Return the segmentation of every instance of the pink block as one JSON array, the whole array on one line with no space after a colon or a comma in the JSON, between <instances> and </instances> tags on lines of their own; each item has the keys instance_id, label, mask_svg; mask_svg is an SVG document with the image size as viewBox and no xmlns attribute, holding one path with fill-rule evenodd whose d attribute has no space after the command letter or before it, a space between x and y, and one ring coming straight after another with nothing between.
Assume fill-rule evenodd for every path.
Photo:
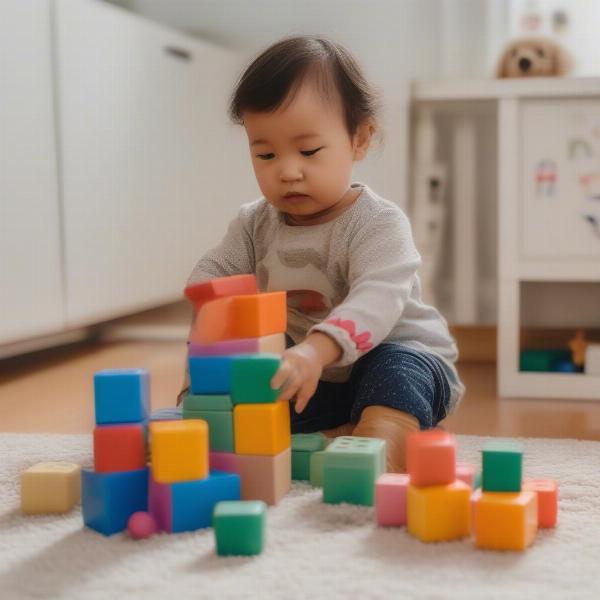
<instances>
[{"instance_id":1,"label":"pink block","mask_svg":"<svg viewBox=\"0 0 600 600\"><path fill-rule=\"evenodd\" d=\"M475 472L475 466L469 463L462 463L458 462L456 466L456 478L462 481L471 487L472 490L473 486Z\"/></svg>"},{"instance_id":2,"label":"pink block","mask_svg":"<svg viewBox=\"0 0 600 600\"><path fill-rule=\"evenodd\" d=\"M209 454L209 462L210 470L214 470L232 473L239 473L239 466L236 454L227 452L215 452L211 451Z\"/></svg>"},{"instance_id":3,"label":"pink block","mask_svg":"<svg viewBox=\"0 0 600 600\"><path fill-rule=\"evenodd\" d=\"M149 476L149 483L148 512L153 516L156 521L157 527L159 531L172 532L172 505L171 486L168 484L163 484L155 482L152 476Z\"/></svg>"},{"instance_id":4,"label":"pink block","mask_svg":"<svg viewBox=\"0 0 600 600\"><path fill-rule=\"evenodd\" d=\"M259 338L241 338L239 339L222 341L209 344L202 344L190 342L188 347L189 357L204 356L229 355L236 354L251 354L259 352Z\"/></svg>"},{"instance_id":5,"label":"pink block","mask_svg":"<svg viewBox=\"0 0 600 600\"><path fill-rule=\"evenodd\" d=\"M388 473L384 473L377 479L375 487L375 506L377 521L380 526L401 526L407 524L406 507L407 489L411 478L406 474Z\"/></svg>"}]
</instances>

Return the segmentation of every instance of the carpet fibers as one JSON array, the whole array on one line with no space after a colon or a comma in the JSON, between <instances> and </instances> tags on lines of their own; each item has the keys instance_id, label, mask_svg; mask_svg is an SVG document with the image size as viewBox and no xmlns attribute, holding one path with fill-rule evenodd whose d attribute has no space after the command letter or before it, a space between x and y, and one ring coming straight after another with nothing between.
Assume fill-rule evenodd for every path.
<instances>
[{"instance_id":1,"label":"carpet fibers","mask_svg":"<svg viewBox=\"0 0 600 600\"><path fill-rule=\"evenodd\" d=\"M19 514L19 471L39 461L69 460L88 466L91 462L91 435L0 434L0 599L25 598L167 598L373 598L461 598L516 600L561 598L600 599L600 442L568 440L525 439L524 476L551 477L560 481L559 524L555 530L541 530L531 548L522 554L475 550L472 540L437 544L423 544L406 533L405 529L382 529L375 526L373 508L321 504L321 491L298 483L279 506L268 509L266 549L260 557L216 557L212 529L177 535L162 534L138 543L122 533L107 538L83 527L79 507L68 515L24 517ZM459 459L478 464L485 437L458 436Z\"/></svg>"}]
</instances>

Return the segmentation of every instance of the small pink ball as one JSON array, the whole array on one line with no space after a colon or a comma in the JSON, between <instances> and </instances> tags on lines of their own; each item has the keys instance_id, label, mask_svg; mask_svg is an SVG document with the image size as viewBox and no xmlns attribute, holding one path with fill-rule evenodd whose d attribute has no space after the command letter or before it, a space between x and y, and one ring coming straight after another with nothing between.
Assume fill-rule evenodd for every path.
<instances>
[{"instance_id":1,"label":"small pink ball","mask_svg":"<svg viewBox=\"0 0 600 600\"><path fill-rule=\"evenodd\" d=\"M149 513L142 510L131 515L128 521L128 532L133 539L143 539L148 538L157 532L157 524L155 518Z\"/></svg>"}]
</instances>

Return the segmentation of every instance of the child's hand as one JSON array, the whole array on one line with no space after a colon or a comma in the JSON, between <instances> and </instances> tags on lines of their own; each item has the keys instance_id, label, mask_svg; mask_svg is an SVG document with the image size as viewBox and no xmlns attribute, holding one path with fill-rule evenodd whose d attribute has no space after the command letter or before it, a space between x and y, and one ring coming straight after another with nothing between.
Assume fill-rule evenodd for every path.
<instances>
[{"instance_id":1,"label":"child's hand","mask_svg":"<svg viewBox=\"0 0 600 600\"><path fill-rule=\"evenodd\" d=\"M297 413L302 412L315 392L323 369L321 358L315 348L310 343L301 343L284 351L282 355L280 367L271 380L271 388L276 389L285 383L286 384L277 401L290 400L297 394L295 409Z\"/></svg>"}]
</instances>

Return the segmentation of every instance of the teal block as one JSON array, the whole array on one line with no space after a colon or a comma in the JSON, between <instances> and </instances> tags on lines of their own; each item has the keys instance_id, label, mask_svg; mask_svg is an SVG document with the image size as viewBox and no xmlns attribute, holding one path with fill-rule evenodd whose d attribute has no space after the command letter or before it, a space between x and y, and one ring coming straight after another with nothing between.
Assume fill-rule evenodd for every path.
<instances>
[{"instance_id":1,"label":"teal block","mask_svg":"<svg viewBox=\"0 0 600 600\"><path fill-rule=\"evenodd\" d=\"M522 472L522 463L523 449L521 445L513 442L489 442L484 445L482 453L482 490L487 491L510 492L517 492L521 491Z\"/></svg>"},{"instance_id":2,"label":"teal block","mask_svg":"<svg viewBox=\"0 0 600 600\"><path fill-rule=\"evenodd\" d=\"M311 433L307 434L301 433L291 435L292 461L292 480L302 480L306 481L310 480L310 466L311 454L316 451L319 451L325 448L327 444L327 439L322 433Z\"/></svg>"},{"instance_id":3,"label":"teal block","mask_svg":"<svg viewBox=\"0 0 600 600\"><path fill-rule=\"evenodd\" d=\"M310 458L310 482L313 487L323 487L323 477L324 459L325 451L319 451L311 453Z\"/></svg>"},{"instance_id":4,"label":"teal block","mask_svg":"<svg viewBox=\"0 0 600 600\"><path fill-rule=\"evenodd\" d=\"M216 551L220 556L235 555L256 555L262 552L265 540L266 522L266 504L262 501L224 501L218 503L215 507L213 515L213 525L216 542Z\"/></svg>"},{"instance_id":5,"label":"teal block","mask_svg":"<svg viewBox=\"0 0 600 600\"><path fill-rule=\"evenodd\" d=\"M208 423L209 431L209 446L210 450L224 452L234 452L234 428L233 413L225 411L212 411L204 410L192 411L184 408L183 415L183 419L203 419Z\"/></svg>"},{"instance_id":6,"label":"teal block","mask_svg":"<svg viewBox=\"0 0 600 600\"><path fill-rule=\"evenodd\" d=\"M335 439L324 452L323 485L323 498L325 503L337 503L344 502L372 506L374 502L374 491L376 479L385 472L386 464L386 450L385 441L380 439L344 436Z\"/></svg>"},{"instance_id":7,"label":"teal block","mask_svg":"<svg viewBox=\"0 0 600 600\"><path fill-rule=\"evenodd\" d=\"M272 390L270 382L280 365L280 356L276 354L263 353L259 354L238 356L233 357L231 387L231 395L234 405L245 404L274 403L280 394L281 389Z\"/></svg>"},{"instance_id":8,"label":"teal block","mask_svg":"<svg viewBox=\"0 0 600 600\"><path fill-rule=\"evenodd\" d=\"M233 411L233 403L230 395L214 395L194 394L188 393L183 400L183 408L192 411L204 410L213 411Z\"/></svg>"}]
</instances>

